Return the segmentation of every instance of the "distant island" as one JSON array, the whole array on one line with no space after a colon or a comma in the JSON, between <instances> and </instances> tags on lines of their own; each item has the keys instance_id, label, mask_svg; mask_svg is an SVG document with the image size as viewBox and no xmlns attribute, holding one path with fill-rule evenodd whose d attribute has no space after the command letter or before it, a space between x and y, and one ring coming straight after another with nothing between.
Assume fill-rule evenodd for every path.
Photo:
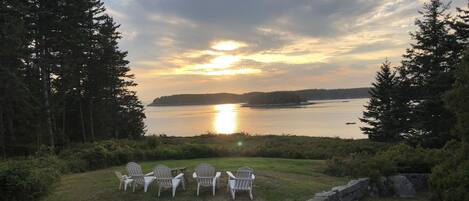
<instances>
[{"instance_id":1,"label":"distant island","mask_svg":"<svg viewBox=\"0 0 469 201\"><path fill-rule=\"evenodd\" d=\"M260 93L256 95L251 96L248 101L248 102L242 105L244 107L259 107L263 108L280 107L294 107L311 104L307 102L307 100L302 98L297 94L293 92L270 92L266 93Z\"/></svg>"},{"instance_id":2,"label":"distant island","mask_svg":"<svg viewBox=\"0 0 469 201\"><path fill-rule=\"evenodd\" d=\"M255 105L270 104L268 105L277 104L291 104L293 105L302 103L311 100L343 99L369 98L368 92L370 88L366 87L361 88L335 89L310 89L291 91L260 92L251 92L242 94L224 93L202 94L181 94L166 96L162 96L155 99L149 106L172 106L195 105L223 104L236 103L248 103L245 105Z\"/></svg>"}]
</instances>

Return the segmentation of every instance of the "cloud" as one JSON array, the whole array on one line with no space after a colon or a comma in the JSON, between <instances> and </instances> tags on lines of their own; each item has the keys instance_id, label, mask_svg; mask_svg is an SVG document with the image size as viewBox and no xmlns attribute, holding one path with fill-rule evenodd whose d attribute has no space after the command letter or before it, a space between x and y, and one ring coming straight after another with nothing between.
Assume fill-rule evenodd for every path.
<instances>
[{"instance_id":1,"label":"cloud","mask_svg":"<svg viewBox=\"0 0 469 201\"><path fill-rule=\"evenodd\" d=\"M180 17L168 15L151 14L147 17L151 20L156 22L161 23L167 24L175 26L182 26L195 27L197 26L194 22L190 22L192 21Z\"/></svg>"},{"instance_id":2,"label":"cloud","mask_svg":"<svg viewBox=\"0 0 469 201\"><path fill-rule=\"evenodd\" d=\"M415 30L414 19L419 16L418 11L426 0L305 0L292 1L276 0L206 0L202 1L180 0L104 0L107 11L121 26L120 30L123 34L123 41L119 44L122 49L129 51L130 64L140 86L136 89L143 100L150 100L159 95L178 93L198 93L228 91L237 92L271 90L281 89L350 87L369 86L381 62L387 57L397 65L410 41L409 32ZM467 0L454 0L452 6L465 6Z\"/></svg>"},{"instance_id":3,"label":"cloud","mask_svg":"<svg viewBox=\"0 0 469 201\"><path fill-rule=\"evenodd\" d=\"M119 20L127 19L128 16L125 14L121 12L115 10L110 7L107 7L106 9L106 13L115 18Z\"/></svg>"}]
</instances>

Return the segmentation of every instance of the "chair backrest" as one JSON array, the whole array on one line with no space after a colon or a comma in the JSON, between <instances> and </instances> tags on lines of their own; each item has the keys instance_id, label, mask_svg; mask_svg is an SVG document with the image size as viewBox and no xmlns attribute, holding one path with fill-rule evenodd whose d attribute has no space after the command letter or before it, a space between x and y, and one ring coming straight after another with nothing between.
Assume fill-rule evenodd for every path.
<instances>
[{"instance_id":1,"label":"chair backrest","mask_svg":"<svg viewBox=\"0 0 469 201\"><path fill-rule=\"evenodd\" d=\"M171 169L168 167L164 165L157 165L154 169L154 175L161 186L168 187L172 187L172 179Z\"/></svg>"},{"instance_id":2,"label":"chair backrest","mask_svg":"<svg viewBox=\"0 0 469 201\"><path fill-rule=\"evenodd\" d=\"M196 167L195 171L197 174L197 176L204 177L215 177L215 168L209 164L203 163L201 164L200 164Z\"/></svg>"},{"instance_id":3,"label":"chair backrest","mask_svg":"<svg viewBox=\"0 0 469 201\"><path fill-rule=\"evenodd\" d=\"M216 172L214 167L208 164L204 163L201 164L200 164L196 167L195 171L197 175L197 180L200 185L204 185L204 186L213 184L213 179L215 176Z\"/></svg>"},{"instance_id":4,"label":"chair backrest","mask_svg":"<svg viewBox=\"0 0 469 201\"><path fill-rule=\"evenodd\" d=\"M133 179L135 183L142 184L144 184L144 176L140 165L134 162L130 162L126 165L129 176Z\"/></svg>"},{"instance_id":5,"label":"chair backrest","mask_svg":"<svg viewBox=\"0 0 469 201\"><path fill-rule=\"evenodd\" d=\"M235 178L234 180L235 182L234 189L243 190L247 190L252 189L252 178Z\"/></svg>"},{"instance_id":6,"label":"chair backrest","mask_svg":"<svg viewBox=\"0 0 469 201\"><path fill-rule=\"evenodd\" d=\"M254 173L252 168L248 167L243 167L239 168L235 173L235 176L238 178L251 178L252 174Z\"/></svg>"}]
</instances>

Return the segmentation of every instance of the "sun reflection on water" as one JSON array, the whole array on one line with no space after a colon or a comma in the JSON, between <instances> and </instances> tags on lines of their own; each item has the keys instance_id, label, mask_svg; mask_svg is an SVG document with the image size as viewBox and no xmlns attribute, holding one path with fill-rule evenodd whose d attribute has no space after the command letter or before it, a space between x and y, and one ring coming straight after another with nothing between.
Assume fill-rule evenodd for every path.
<instances>
[{"instance_id":1,"label":"sun reflection on water","mask_svg":"<svg viewBox=\"0 0 469 201\"><path fill-rule=\"evenodd\" d=\"M237 126L237 112L235 106L235 104L222 104L220 105L215 105L214 108L216 112L216 114L213 123L213 128L216 133L223 134L230 134L235 133Z\"/></svg>"}]
</instances>

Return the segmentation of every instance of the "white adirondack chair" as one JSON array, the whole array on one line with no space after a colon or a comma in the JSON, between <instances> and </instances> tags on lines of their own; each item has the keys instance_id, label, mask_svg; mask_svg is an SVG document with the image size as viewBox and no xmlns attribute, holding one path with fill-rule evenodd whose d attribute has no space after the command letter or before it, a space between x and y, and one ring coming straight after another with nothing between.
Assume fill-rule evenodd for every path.
<instances>
[{"instance_id":1,"label":"white adirondack chair","mask_svg":"<svg viewBox=\"0 0 469 201\"><path fill-rule=\"evenodd\" d=\"M158 189L158 197L160 197L161 189L163 188L168 189L172 189L172 197L174 197L177 188L182 182L182 186L185 191L184 176L183 172L174 177L173 177L171 173L171 169L166 166L162 165L157 165L154 169L154 176L155 176L159 186Z\"/></svg>"},{"instance_id":2,"label":"white adirondack chair","mask_svg":"<svg viewBox=\"0 0 469 201\"><path fill-rule=\"evenodd\" d=\"M126 190L128 185L132 185L131 184L133 181L133 179L132 179L126 175L122 175L122 173L118 171L115 171L115 174L119 180L120 184L119 186L119 190L121 190L123 187L125 192Z\"/></svg>"},{"instance_id":3,"label":"white adirondack chair","mask_svg":"<svg viewBox=\"0 0 469 201\"><path fill-rule=\"evenodd\" d=\"M236 192L239 191L248 191L250 196L251 201L253 198L252 192L253 190L253 181L255 178L255 176L252 169L248 167L242 167L237 170L234 175L232 172L228 171L225 173L227 173L229 177L227 187L232 196L233 199L235 199Z\"/></svg>"},{"instance_id":4,"label":"white adirondack chair","mask_svg":"<svg viewBox=\"0 0 469 201\"><path fill-rule=\"evenodd\" d=\"M212 187L212 193L214 197L216 189L221 174L220 172L215 172L215 168L209 164L203 163L197 166L194 173L193 172L193 177L197 182L197 196L199 195L200 187Z\"/></svg>"},{"instance_id":5,"label":"white adirondack chair","mask_svg":"<svg viewBox=\"0 0 469 201\"><path fill-rule=\"evenodd\" d=\"M134 162L129 162L127 165L127 170L131 179L133 179L133 183L132 181L133 187L133 192L135 192L135 187L138 185L142 185L144 188L144 192L147 192L148 187L155 179L155 177L153 176L148 176L144 175L141 169L141 166L138 164Z\"/></svg>"}]
</instances>

